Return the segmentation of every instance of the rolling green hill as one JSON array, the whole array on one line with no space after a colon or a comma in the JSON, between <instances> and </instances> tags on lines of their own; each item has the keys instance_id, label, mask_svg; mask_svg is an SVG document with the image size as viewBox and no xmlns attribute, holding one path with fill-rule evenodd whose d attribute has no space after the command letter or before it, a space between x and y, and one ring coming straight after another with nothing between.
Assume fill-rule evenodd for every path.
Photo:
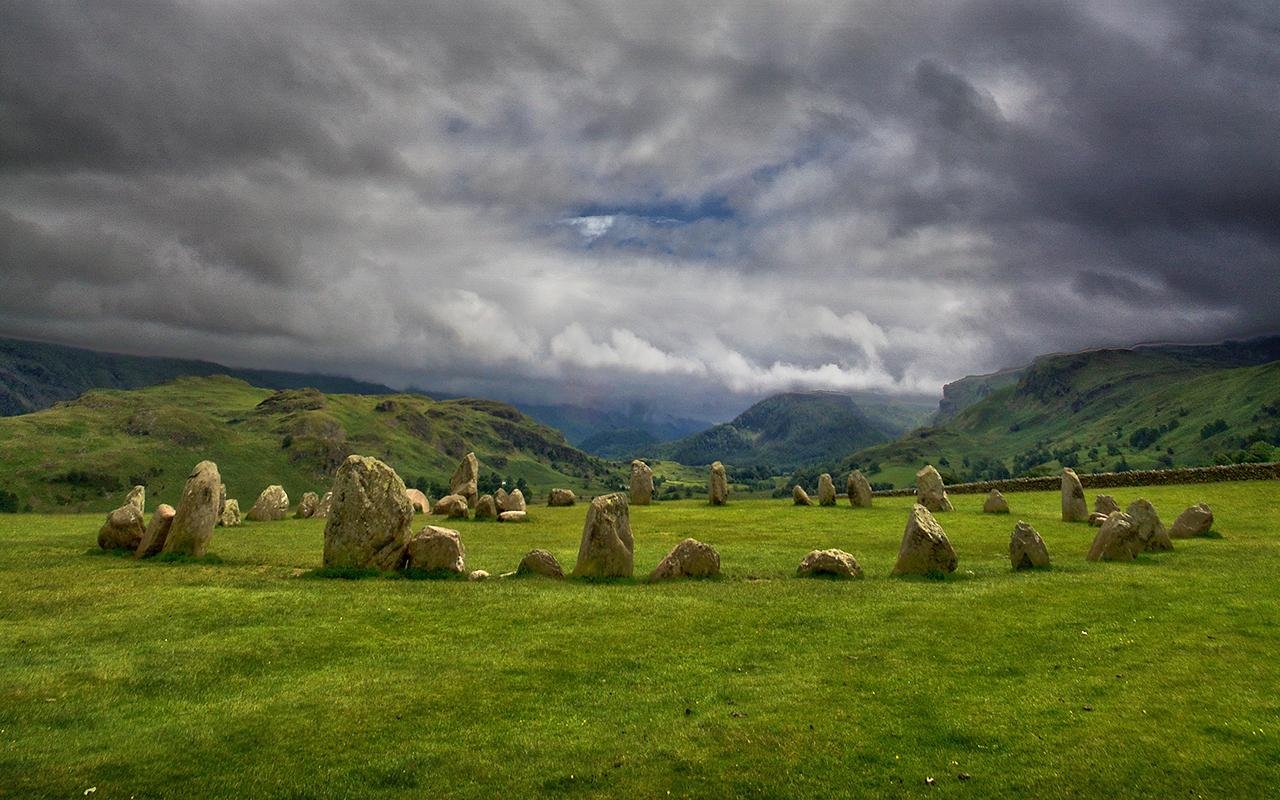
<instances>
[{"instance_id":1,"label":"rolling green hill","mask_svg":"<svg viewBox=\"0 0 1280 800\"><path fill-rule=\"evenodd\" d=\"M913 431L897 441L861 449L835 468L844 469L856 464L875 481L909 486L919 465L932 462L952 481L1053 473L1068 465L1084 472L1200 465L1246 460L1271 460L1280 444L1280 360L1280 336L1262 340L1198 348L1182 346L1103 350L1041 357L1019 373L1015 382L996 389L935 427Z\"/></svg>"},{"instance_id":2,"label":"rolling green hill","mask_svg":"<svg viewBox=\"0 0 1280 800\"><path fill-rule=\"evenodd\" d=\"M465 452L475 450L484 476L497 475L511 482L523 481L539 494L556 485L591 492L617 488L623 477L616 467L569 446L558 431L538 424L510 406L491 401L468 399L437 401L418 395L325 395L314 389L269 390L256 388L239 379L217 376L182 378L167 384L136 390L95 390L41 412L0 419L0 490L16 495L22 508L96 510L118 506L123 491L136 482L147 486L149 495L174 501L193 464L207 458L217 462L229 492L246 507L267 484L281 483L294 501L306 490L325 491L336 466L351 452L375 456L393 465L407 482L442 487Z\"/></svg>"}]
</instances>

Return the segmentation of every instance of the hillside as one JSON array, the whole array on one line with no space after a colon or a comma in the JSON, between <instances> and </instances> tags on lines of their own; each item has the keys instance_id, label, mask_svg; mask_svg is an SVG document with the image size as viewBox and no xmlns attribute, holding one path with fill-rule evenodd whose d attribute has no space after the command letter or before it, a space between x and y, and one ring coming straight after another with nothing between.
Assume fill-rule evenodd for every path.
<instances>
[{"instance_id":1,"label":"hillside","mask_svg":"<svg viewBox=\"0 0 1280 800\"><path fill-rule=\"evenodd\" d=\"M1086 471L1206 465L1224 461L1267 460L1280 440L1280 336L1208 347L1170 346L1102 350L1041 357L1019 373L1016 381L994 391L935 427L914 431L898 441L862 449L839 464L839 470L857 464L876 481L908 486L921 463L932 462L954 480L976 480L1015 475L1048 474L1067 466Z\"/></svg>"},{"instance_id":2,"label":"hillside","mask_svg":"<svg viewBox=\"0 0 1280 800\"><path fill-rule=\"evenodd\" d=\"M0 416L23 414L51 407L56 402L72 399L91 389L132 389L155 385L186 376L228 375L267 389L285 389L311 387L327 392L365 394L388 394L395 391L387 386L340 377L279 371L233 368L206 361L125 355L25 340L0 338Z\"/></svg>"},{"instance_id":3,"label":"hillside","mask_svg":"<svg viewBox=\"0 0 1280 800\"><path fill-rule=\"evenodd\" d=\"M192 465L205 458L217 461L230 493L246 507L267 484L280 483L295 501L305 490L325 491L334 468L351 452L379 457L394 466L405 480L438 497L461 456L476 450L483 476L495 475L514 483L522 481L540 495L554 485L595 492L618 487L623 477L613 466L567 445L559 432L536 423L512 407L491 401L468 399L437 401L418 395L323 394L313 389L270 391L227 376L181 378L170 383L136 390L94 390L44 411L0 419L0 490L16 494L23 508L97 510L115 506L128 485L145 483L150 496L174 500Z\"/></svg>"},{"instance_id":4,"label":"hillside","mask_svg":"<svg viewBox=\"0 0 1280 800\"><path fill-rule=\"evenodd\" d=\"M656 443L677 439L704 429L711 423L705 421L659 413L643 408L634 408L624 411L591 408L566 404L546 405L518 403L519 410L540 422L563 432L569 443L589 453L606 458L623 459Z\"/></svg>"},{"instance_id":5,"label":"hillside","mask_svg":"<svg viewBox=\"0 0 1280 800\"><path fill-rule=\"evenodd\" d=\"M849 395L831 392L794 392L772 396L755 404L730 422L715 426L683 439L649 448L653 455L687 464L706 464L717 459L735 467L758 466L786 470L837 457L855 449L891 439L905 428L903 417L911 414L895 408L886 402L879 408L880 416L873 416Z\"/></svg>"}]
</instances>

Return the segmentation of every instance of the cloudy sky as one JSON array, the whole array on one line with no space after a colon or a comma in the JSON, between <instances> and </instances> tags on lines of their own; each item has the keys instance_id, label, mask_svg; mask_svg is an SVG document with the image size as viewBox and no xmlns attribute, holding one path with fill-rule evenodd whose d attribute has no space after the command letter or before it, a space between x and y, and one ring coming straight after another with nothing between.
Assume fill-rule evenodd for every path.
<instances>
[{"instance_id":1,"label":"cloudy sky","mask_svg":"<svg viewBox=\"0 0 1280 800\"><path fill-rule=\"evenodd\" d=\"M1157 340L1204 341L1280 329L1280 4L1273 2L708 2L148 2L4 0L0 11L0 333L129 352L200 357L238 365L313 370L519 400L601 403L645 398L684 412L725 413L763 394L794 387L922 393L964 374L1019 364L1042 352Z\"/></svg>"}]
</instances>

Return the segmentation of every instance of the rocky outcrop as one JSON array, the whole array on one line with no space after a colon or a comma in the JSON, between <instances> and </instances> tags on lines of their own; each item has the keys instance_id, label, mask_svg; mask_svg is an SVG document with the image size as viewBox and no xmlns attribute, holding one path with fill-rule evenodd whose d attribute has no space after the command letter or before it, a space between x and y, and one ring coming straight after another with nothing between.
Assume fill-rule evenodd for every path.
<instances>
[{"instance_id":1,"label":"rocky outcrop","mask_svg":"<svg viewBox=\"0 0 1280 800\"><path fill-rule=\"evenodd\" d=\"M686 538L675 546L662 560L649 576L651 581L685 578L704 578L718 576L720 572L720 558L714 547L690 538Z\"/></svg>"},{"instance_id":2,"label":"rocky outcrop","mask_svg":"<svg viewBox=\"0 0 1280 800\"><path fill-rule=\"evenodd\" d=\"M983 513L1002 514L1008 514L1010 511L1008 504L1002 493L993 488L984 502L983 509Z\"/></svg>"},{"instance_id":3,"label":"rocky outcrop","mask_svg":"<svg viewBox=\"0 0 1280 800\"><path fill-rule=\"evenodd\" d=\"M474 506L478 499L478 460L474 452L469 452L458 465L450 479L450 494L463 496L466 500L469 508Z\"/></svg>"},{"instance_id":4,"label":"rocky outcrop","mask_svg":"<svg viewBox=\"0 0 1280 800\"><path fill-rule=\"evenodd\" d=\"M710 466L709 477L708 499L711 505L720 506L727 504L729 493L727 478L724 466L720 461L716 461Z\"/></svg>"},{"instance_id":5,"label":"rocky outcrop","mask_svg":"<svg viewBox=\"0 0 1280 800\"><path fill-rule=\"evenodd\" d=\"M629 522L629 510L626 496L619 492L594 498L591 503L584 526L576 565L572 574L578 577L604 578L613 577L630 577L633 573L633 555L634 543Z\"/></svg>"},{"instance_id":6,"label":"rocky outcrop","mask_svg":"<svg viewBox=\"0 0 1280 800\"><path fill-rule=\"evenodd\" d=\"M873 496L872 489L868 481L860 471L855 469L849 474L846 485L847 496L852 507L871 507Z\"/></svg>"},{"instance_id":7,"label":"rocky outcrop","mask_svg":"<svg viewBox=\"0 0 1280 800\"><path fill-rule=\"evenodd\" d=\"M910 510L893 575L939 575L954 572L957 566L956 555L942 527L924 505L918 503Z\"/></svg>"},{"instance_id":8,"label":"rocky outcrop","mask_svg":"<svg viewBox=\"0 0 1280 800\"><path fill-rule=\"evenodd\" d=\"M863 573L857 561L850 553L837 549L811 550L802 560L797 569L797 576L805 577L826 576L841 578L859 579L863 577Z\"/></svg>"},{"instance_id":9,"label":"rocky outcrop","mask_svg":"<svg viewBox=\"0 0 1280 800\"><path fill-rule=\"evenodd\" d=\"M651 468L644 462L640 460L633 460L631 464L630 487L630 502L634 505L647 505L651 503L654 489L653 484L653 473Z\"/></svg>"},{"instance_id":10,"label":"rocky outcrop","mask_svg":"<svg viewBox=\"0 0 1280 800\"><path fill-rule=\"evenodd\" d=\"M287 516L290 506L289 497L281 485L272 485L263 490L248 513L247 518L252 521L269 521L282 520Z\"/></svg>"},{"instance_id":11,"label":"rocky outcrop","mask_svg":"<svg viewBox=\"0 0 1280 800\"><path fill-rule=\"evenodd\" d=\"M916 473L916 503L923 506L930 512L949 512L954 510L945 490L945 486L939 472L931 465L927 465Z\"/></svg>"},{"instance_id":12,"label":"rocky outcrop","mask_svg":"<svg viewBox=\"0 0 1280 800\"><path fill-rule=\"evenodd\" d=\"M832 506L836 505L837 497L836 492L832 478L829 473L823 473L819 476L818 497L819 505L824 506Z\"/></svg>"},{"instance_id":13,"label":"rocky outcrop","mask_svg":"<svg viewBox=\"0 0 1280 800\"><path fill-rule=\"evenodd\" d=\"M1203 503L1199 503L1186 509L1176 518L1169 531L1169 536L1174 539L1182 539L1208 535L1212 529L1214 521L1214 516L1209 506Z\"/></svg>"},{"instance_id":14,"label":"rocky outcrop","mask_svg":"<svg viewBox=\"0 0 1280 800\"><path fill-rule=\"evenodd\" d=\"M803 487L798 484L793 487L793 504L799 506L812 506L813 503L810 497Z\"/></svg>"},{"instance_id":15,"label":"rocky outcrop","mask_svg":"<svg viewBox=\"0 0 1280 800\"><path fill-rule=\"evenodd\" d=\"M1087 522L1089 518L1089 513L1083 488L1077 474L1070 468L1064 468L1061 477L1061 517L1063 522Z\"/></svg>"},{"instance_id":16,"label":"rocky outcrop","mask_svg":"<svg viewBox=\"0 0 1280 800\"><path fill-rule=\"evenodd\" d=\"M1029 524L1020 520L1016 525L1012 533L1009 548L1011 565L1014 570L1041 568L1047 567L1051 564L1047 547L1038 532Z\"/></svg>"},{"instance_id":17,"label":"rocky outcrop","mask_svg":"<svg viewBox=\"0 0 1280 800\"><path fill-rule=\"evenodd\" d=\"M135 551L135 557L142 558L154 556L162 551L177 510L167 504L160 504L156 509L147 525L145 532Z\"/></svg>"},{"instance_id":18,"label":"rocky outcrop","mask_svg":"<svg viewBox=\"0 0 1280 800\"><path fill-rule=\"evenodd\" d=\"M441 573L459 575L465 574L465 549L461 541L459 531L429 525L409 540L406 547L406 566L412 570L428 573Z\"/></svg>"},{"instance_id":19,"label":"rocky outcrop","mask_svg":"<svg viewBox=\"0 0 1280 800\"><path fill-rule=\"evenodd\" d=\"M212 461L201 461L194 469L187 480L167 536L162 552L200 557L205 555L221 512L221 481L217 466Z\"/></svg>"},{"instance_id":20,"label":"rocky outcrop","mask_svg":"<svg viewBox=\"0 0 1280 800\"><path fill-rule=\"evenodd\" d=\"M413 511L404 483L393 469L376 458L352 455L338 468L335 478L330 511L324 530L323 564L328 568L376 569L386 571L397 569L402 563L410 534Z\"/></svg>"},{"instance_id":21,"label":"rocky outcrop","mask_svg":"<svg viewBox=\"0 0 1280 800\"><path fill-rule=\"evenodd\" d=\"M557 559L548 551L541 549L535 549L526 554L522 559L517 568L515 574L519 576L539 576L557 579L563 579L565 575Z\"/></svg>"}]
</instances>

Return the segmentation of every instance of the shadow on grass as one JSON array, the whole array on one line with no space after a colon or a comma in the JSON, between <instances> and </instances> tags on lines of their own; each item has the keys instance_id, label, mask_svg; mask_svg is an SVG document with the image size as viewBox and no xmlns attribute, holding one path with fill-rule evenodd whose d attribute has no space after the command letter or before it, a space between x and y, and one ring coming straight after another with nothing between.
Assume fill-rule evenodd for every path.
<instances>
[{"instance_id":1,"label":"shadow on grass","mask_svg":"<svg viewBox=\"0 0 1280 800\"><path fill-rule=\"evenodd\" d=\"M197 557L185 554L169 553L162 553L148 560L160 563L177 564L222 565L226 563L221 557L215 554L207 554L203 556Z\"/></svg>"},{"instance_id":2,"label":"shadow on grass","mask_svg":"<svg viewBox=\"0 0 1280 800\"><path fill-rule=\"evenodd\" d=\"M373 568L339 567L322 567L303 572L299 577L305 579L321 579L360 580L384 577L385 573Z\"/></svg>"}]
</instances>

